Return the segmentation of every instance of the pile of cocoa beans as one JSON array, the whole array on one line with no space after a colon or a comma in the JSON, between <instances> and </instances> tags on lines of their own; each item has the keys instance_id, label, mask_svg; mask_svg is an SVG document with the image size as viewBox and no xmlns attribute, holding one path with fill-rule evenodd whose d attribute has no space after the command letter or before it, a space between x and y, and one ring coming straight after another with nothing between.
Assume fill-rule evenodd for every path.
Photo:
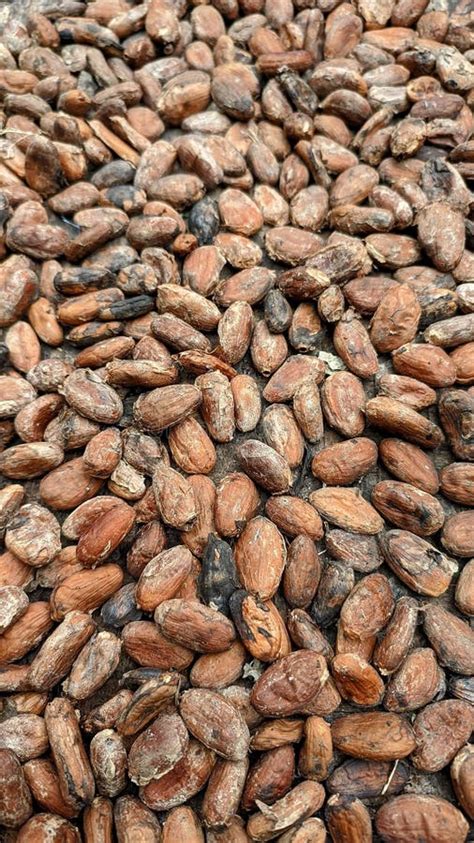
<instances>
[{"instance_id":1,"label":"pile of cocoa beans","mask_svg":"<svg viewBox=\"0 0 474 843\"><path fill-rule=\"evenodd\" d=\"M0 9L0 730L0 838L3 843L411 843L464 843L474 811L474 538L474 33L474 10L466 0L16 0Z\"/></svg>"}]
</instances>

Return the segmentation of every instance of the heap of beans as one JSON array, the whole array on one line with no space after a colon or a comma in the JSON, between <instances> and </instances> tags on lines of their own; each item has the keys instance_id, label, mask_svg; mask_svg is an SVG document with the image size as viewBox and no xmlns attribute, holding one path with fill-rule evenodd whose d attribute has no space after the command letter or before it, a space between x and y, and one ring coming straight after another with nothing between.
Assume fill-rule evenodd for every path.
<instances>
[{"instance_id":1,"label":"heap of beans","mask_svg":"<svg viewBox=\"0 0 474 843\"><path fill-rule=\"evenodd\" d=\"M0 839L6 843L325 843L463 843L474 811L474 747L468 743L474 723L474 293L474 17L469 4L408 0L162 0L29 0L3 10L0 55L0 382L0 693Z\"/></svg>"}]
</instances>

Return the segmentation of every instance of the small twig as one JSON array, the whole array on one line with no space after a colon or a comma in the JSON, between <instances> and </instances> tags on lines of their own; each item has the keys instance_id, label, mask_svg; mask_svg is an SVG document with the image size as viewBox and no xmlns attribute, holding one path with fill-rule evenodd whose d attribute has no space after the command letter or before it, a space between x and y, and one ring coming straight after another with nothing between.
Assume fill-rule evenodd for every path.
<instances>
[{"instance_id":1,"label":"small twig","mask_svg":"<svg viewBox=\"0 0 474 843\"><path fill-rule=\"evenodd\" d=\"M73 227L74 228L79 231L81 231L82 227L69 219L63 215L59 215L60 219L66 224Z\"/></svg>"},{"instance_id":2,"label":"small twig","mask_svg":"<svg viewBox=\"0 0 474 843\"><path fill-rule=\"evenodd\" d=\"M399 763L399 762L398 758L394 763L393 767L385 784L381 792L382 797L383 796L387 793L396 771Z\"/></svg>"},{"instance_id":3,"label":"small twig","mask_svg":"<svg viewBox=\"0 0 474 843\"><path fill-rule=\"evenodd\" d=\"M22 130L18 130L10 128L4 128L0 130L0 135L11 134L16 134L24 136L37 137L37 134L46 134L39 128L38 133L34 133Z\"/></svg>"}]
</instances>

